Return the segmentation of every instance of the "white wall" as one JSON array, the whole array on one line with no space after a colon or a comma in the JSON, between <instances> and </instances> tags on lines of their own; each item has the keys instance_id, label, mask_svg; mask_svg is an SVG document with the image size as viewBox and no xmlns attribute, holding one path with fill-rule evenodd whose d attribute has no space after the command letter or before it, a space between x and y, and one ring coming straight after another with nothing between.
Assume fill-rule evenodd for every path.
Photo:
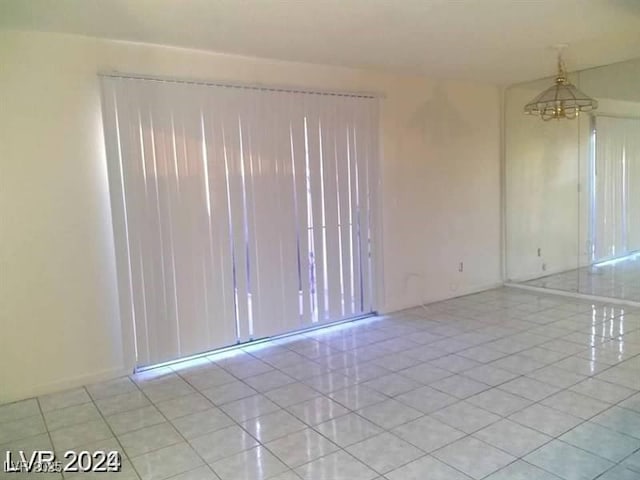
<instances>
[{"instance_id":1,"label":"white wall","mask_svg":"<svg viewBox=\"0 0 640 480\"><path fill-rule=\"evenodd\" d=\"M382 107L383 263L381 310L388 311L493 286L500 281L499 140L499 91L495 87L332 67L269 61L186 50L44 33L0 32L0 239L0 402L16 399L126 373L132 366L124 360L100 105L97 71L117 71L168 76L358 91L375 91L387 95ZM458 273L458 262L464 261L464 273Z\"/></svg>"}]
</instances>

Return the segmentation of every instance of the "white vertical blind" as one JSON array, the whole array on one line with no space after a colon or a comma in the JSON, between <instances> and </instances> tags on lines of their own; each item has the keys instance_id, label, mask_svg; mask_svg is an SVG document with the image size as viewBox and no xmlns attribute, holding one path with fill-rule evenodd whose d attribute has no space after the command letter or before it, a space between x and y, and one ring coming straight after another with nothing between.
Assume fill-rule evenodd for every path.
<instances>
[{"instance_id":1,"label":"white vertical blind","mask_svg":"<svg viewBox=\"0 0 640 480\"><path fill-rule=\"evenodd\" d=\"M595 123L595 217L594 221L595 249L595 261L622 256L640 249L640 119L597 116Z\"/></svg>"},{"instance_id":2,"label":"white vertical blind","mask_svg":"<svg viewBox=\"0 0 640 480\"><path fill-rule=\"evenodd\" d=\"M230 87L105 75L102 79L104 119L122 301L133 320L138 365L147 365L308 326L362 315L374 311L373 273L375 188L377 183L377 100L369 97Z\"/></svg>"}]
</instances>

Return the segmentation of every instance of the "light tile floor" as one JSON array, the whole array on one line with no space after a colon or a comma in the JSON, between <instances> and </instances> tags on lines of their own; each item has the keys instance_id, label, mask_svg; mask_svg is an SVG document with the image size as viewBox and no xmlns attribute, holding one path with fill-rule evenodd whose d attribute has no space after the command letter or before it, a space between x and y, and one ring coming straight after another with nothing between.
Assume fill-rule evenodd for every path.
<instances>
[{"instance_id":1,"label":"light tile floor","mask_svg":"<svg viewBox=\"0 0 640 480\"><path fill-rule=\"evenodd\" d=\"M616 298L633 301L640 302L640 252L616 263L599 266L584 267L528 281L526 285L598 296Z\"/></svg>"},{"instance_id":2,"label":"light tile floor","mask_svg":"<svg viewBox=\"0 0 640 480\"><path fill-rule=\"evenodd\" d=\"M0 450L7 451L53 449L61 454L66 450L118 450L124 454L124 472L99 476L127 480L260 480L370 480L481 480L640 480L640 310L534 294L513 289L498 289L371 319L357 321L146 372L108 382L0 406ZM0 477L10 479L28 476L5 473Z\"/></svg>"}]
</instances>

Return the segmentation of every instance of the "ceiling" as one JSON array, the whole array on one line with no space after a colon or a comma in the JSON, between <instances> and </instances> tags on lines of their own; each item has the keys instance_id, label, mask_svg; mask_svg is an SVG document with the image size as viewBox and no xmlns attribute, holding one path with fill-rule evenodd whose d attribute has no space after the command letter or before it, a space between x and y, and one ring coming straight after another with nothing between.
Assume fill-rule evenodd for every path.
<instances>
[{"instance_id":1,"label":"ceiling","mask_svg":"<svg viewBox=\"0 0 640 480\"><path fill-rule=\"evenodd\" d=\"M0 28L59 32L183 47L277 59L418 73L439 77L507 84L543 77L553 73L555 61L552 44L569 43L566 59L571 71L640 57L640 0L278 0L0 0Z\"/></svg>"}]
</instances>

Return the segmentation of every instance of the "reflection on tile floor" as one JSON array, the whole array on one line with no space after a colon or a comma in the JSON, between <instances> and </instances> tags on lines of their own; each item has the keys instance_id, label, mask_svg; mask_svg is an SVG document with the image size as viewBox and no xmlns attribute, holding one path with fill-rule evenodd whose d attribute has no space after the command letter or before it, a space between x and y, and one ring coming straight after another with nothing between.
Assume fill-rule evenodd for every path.
<instances>
[{"instance_id":1,"label":"reflection on tile floor","mask_svg":"<svg viewBox=\"0 0 640 480\"><path fill-rule=\"evenodd\" d=\"M561 479L640 480L640 310L506 289L499 289L371 319L358 321L150 371L96 385L0 406L0 451L23 450L118 450L124 454L123 472L99 477L132 480L261 480L357 480L382 479L395 480L544 480ZM18 474L3 473L2 478L19 478Z\"/></svg>"},{"instance_id":2,"label":"reflection on tile floor","mask_svg":"<svg viewBox=\"0 0 640 480\"><path fill-rule=\"evenodd\" d=\"M616 298L633 301L640 302L640 253L636 254L614 262L606 262L598 266L592 266L564 272L525 282L526 285L598 296Z\"/></svg>"}]
</instances>

